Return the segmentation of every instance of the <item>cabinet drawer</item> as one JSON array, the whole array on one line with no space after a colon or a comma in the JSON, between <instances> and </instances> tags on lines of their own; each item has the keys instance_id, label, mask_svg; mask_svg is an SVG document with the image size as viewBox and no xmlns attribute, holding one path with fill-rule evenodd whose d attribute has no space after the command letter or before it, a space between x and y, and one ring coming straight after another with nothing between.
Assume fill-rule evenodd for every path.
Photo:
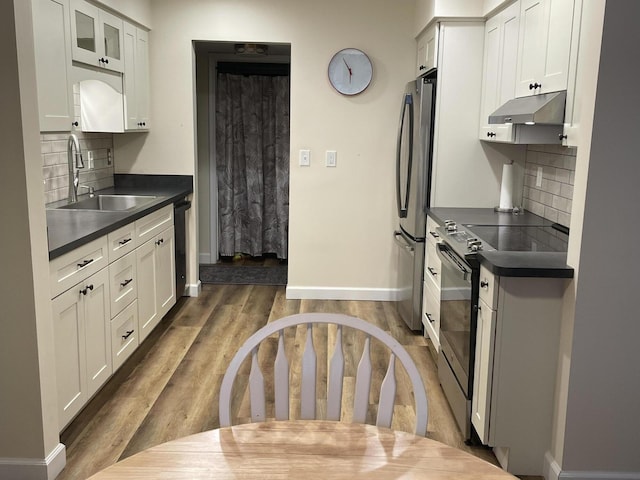
<instances>
[{"instance_id":1,"label":"cabinet drawer","mask_svg":"<svg viewBox=\"0 0 640 480\"><path fill-rule=\"evenodd\" d=\"M145 242L153 238L157 234L161 232L173 224L173 216L174 210L173 205L168 205L136 221L135 226L137 245L141 245Z\"/></svg>"},{"instance_id":2,"label":"cabinet drawer","mask_svg":"<svg viewBox=\"0 0 640 480\"><path fill-rule=\"evenodd\" d=\"M425 283L429 283L433 284L434 292L439 298L441 285L441 261L437 254L436 246L430 242L427 242L426 247L426 256L424 277L425 279Z\"/></svg>"},{"instance_id":3,"label":"cabinet drawer","mask_svg":"<svg viewBox=\"0 0 640 480\"><path fill-rule=\"evenodd\" d=\"M82 281L106 266L108 265L107 236L104 236L50 261L50 279L51 297L53 298L65 291L77 283Z\"/></svg>"},{"instance_id":4,"label":"cabinet drawer","mask_svg":"<svg viewBox=\"0 0 640 480\"><path fill-rule=\"evenodd\" d=\"M426 332L438 351L440 350L439 336L440 318L440 305L439 296L436 296L427 286L425 281L425 285L423 297L423 304L422 321Z\"/></svg>"},{"instance_id":5,"label":"cabinet drawer","mask_svg":"<svg viewBox=\"0 0 640 480\"><path fill-rule=\"evenodd\" d=\"M111 308L111 316L113 317L120 312L137 297L136 259L135 252L126 255L109 265L110 290Z\"/></svg>"},{"instance_id":6,"label":"cabinet drawer","mask_svg":"<svg viewBox=\"0 0 640 480\"><path fill-rule=\"evenodd\" d=\"M498 291L498 284L499 278L492 273L485 267L481 265L480 272L480 279L479 298L485 302L492 309L497 309Z\"/></svg>"},{"instance_id":7,"label":"cabinet drawer","mask_svg":"<svg viewBox=\"0 0 640 480\"><path fill-rule=\"evenodd\" d=\"M138 327L138 320L137 301L134 301L121 312L111 320L111 329L112 361L114 371L119 368L122 364L135 350L139 343L137 327Z\"/></svg>"},{"instance_id":8,"label":"cabinet drawer","mask_svg":"<svg viewBox=\"0 0 640 480\"><path fill-rule=\"evenodd\" d=\"M436 231L436 228L440 227L440 224L431 217L427 216L426 229L426 236L429 241L434 244L440 241L440 237Z\"/></svg>"},{"instance_id":9,"label":"cabinet drawer","mask_svg":"<svg viewBox=\"0 0 640 480\"><path fill-rule=\"evenodd\" d=\"M136 240L135 223L133 222L108 234L109 258L109 262L113 262L124 255L133 251L136 246Z\"/></svg>"}]
</instances>

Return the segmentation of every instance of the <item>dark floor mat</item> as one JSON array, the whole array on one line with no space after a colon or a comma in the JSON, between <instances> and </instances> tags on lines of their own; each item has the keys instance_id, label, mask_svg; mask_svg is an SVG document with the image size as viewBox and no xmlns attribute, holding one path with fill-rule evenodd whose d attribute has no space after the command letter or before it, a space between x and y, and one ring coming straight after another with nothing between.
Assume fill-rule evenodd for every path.
<instances>
[{"instance_id":1,"label":"dark floor mat","mask_svg":"<svg viewBox=\"0 0 640 480\"><path fill-rule=\"evenodd\" d=\"M216 264L210 265L200 265L199 269L201 282L212 284L246 284L269 285L287 285L287 265L267 266L256 266Z\"/></svg>"}]
</instances>

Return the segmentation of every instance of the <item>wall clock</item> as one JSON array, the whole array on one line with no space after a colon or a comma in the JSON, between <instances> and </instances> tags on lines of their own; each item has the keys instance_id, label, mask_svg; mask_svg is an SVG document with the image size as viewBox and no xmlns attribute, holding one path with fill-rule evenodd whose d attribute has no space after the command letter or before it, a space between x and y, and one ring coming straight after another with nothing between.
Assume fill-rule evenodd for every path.
<instances>
[{"instance_id":1,"label":"wall clock","mask_svg":"<svg viewBox=\"0 0 640 480\"><path fill-rule=\"evenodd\" d=\"M373 71L372 65L368 56L360 50L353 48L347 48L337 52L333 57L329 63L328 70L328 75L331 85L340 93L346 95L355 95L360 93L368 87L372 79Z\"/></svg>"}]
</instances>

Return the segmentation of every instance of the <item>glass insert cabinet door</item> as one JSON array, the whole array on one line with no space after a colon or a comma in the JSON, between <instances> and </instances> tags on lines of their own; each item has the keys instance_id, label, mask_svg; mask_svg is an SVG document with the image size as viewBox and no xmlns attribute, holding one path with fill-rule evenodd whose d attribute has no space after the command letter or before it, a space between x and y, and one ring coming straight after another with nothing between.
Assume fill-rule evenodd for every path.
<instances>
[{"instance_id":1,"label":"glass insert cabinet door","mask_svg":"<svg viewBox=\"0 0 640 480\"><path fill-rule=\"evenodd\" d=\"M123 20L83 0L72 0L72 8L72 56L73 60L102 68L119 72L123 72L124 64L122 56L123 32Z\"/></svg>"}]
</instances>

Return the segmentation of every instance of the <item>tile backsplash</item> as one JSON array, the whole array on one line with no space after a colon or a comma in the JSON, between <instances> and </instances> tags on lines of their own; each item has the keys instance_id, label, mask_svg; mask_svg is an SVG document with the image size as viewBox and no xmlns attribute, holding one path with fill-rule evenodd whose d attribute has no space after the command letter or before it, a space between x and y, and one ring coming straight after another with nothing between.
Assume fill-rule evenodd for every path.
<instances>
[{"instance_id":1,"label":"tile backsplash","mask_svg":"<svg viewBox=\"0 0 640 480\"><path fill-rule=\"evenodd\" d=\"M577 149L551 145L528 145L526 156L523 197L524 208L551 221L567 226L570 224L576 161ZM541 182L537 182L540 168L542 175Z\"/></svg>"},{"instance_id":2,"label":"tile backsplash","mask_svg":"<svg viewBox=\"0 0 640 480\"><path fill-rule=\"evenodd\" d=\"M96 190L114 186L113 133L92 133L74 132L78 137L83 155L85 168L80 169L80 185L92 186ZM69 133L47 133L41 134L41 150L45 196L45 204L68 198L68 178L67 145ZM89 162L89 151L93 157L93 161ZM87 190L81 189L78 193L83 194Z\"/></svg>"}]
</instances>

